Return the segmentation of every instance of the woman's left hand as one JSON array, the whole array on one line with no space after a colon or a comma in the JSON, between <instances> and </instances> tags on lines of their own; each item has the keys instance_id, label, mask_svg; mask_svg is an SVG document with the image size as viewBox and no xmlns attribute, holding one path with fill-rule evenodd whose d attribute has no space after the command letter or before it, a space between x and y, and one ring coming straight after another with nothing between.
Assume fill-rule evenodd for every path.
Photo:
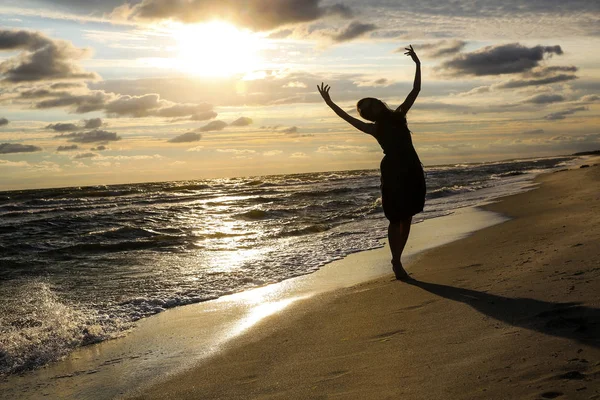
<instances>
[{"instance_id":1,"label":"woman's left hand","mask_svg":"<svg viewBox=\"0 0 600 400\"><path fill-rule=\"evenodd\" d=\"M323 83L322 83L320 87L317 85L318 90L321 95L326 103L328 104L332 102L329 94L330 86Z\"/></svg>"},{"instance_id":2,"label":"woman's left hand","mask_svg":"<svg viewBox=\"0 0 600 400\"><path fill-rule=\"evenodd\" d=\"M415 52L412 46L413 45L409 45L409 48L406 48L404 49L408 51L404 53L405 55L410 56L415 63L420 64L420 61Z\"/></svg>"}]
</instances>

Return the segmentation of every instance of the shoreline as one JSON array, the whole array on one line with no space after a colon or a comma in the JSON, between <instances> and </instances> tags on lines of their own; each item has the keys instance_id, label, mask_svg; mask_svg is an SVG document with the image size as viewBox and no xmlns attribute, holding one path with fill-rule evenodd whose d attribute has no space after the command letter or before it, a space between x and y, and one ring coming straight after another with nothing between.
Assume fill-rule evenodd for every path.
<instances>
[{"instance_id":1,"label":"shoreline","mask_svg":"<svg viewBox=\"0 0 600 400\"><path fill-rule=\"evenodd\" d=\"M342 259L334 261L314 272L253 289L228 295L212 300L170 309L137 322L135 328L121 337L79 348L62 360L23 374L10 376L0 383L0 390L11 394L12 399L27 399L34 395L75 399L108 399L123 395L141 383L152 382L159 375L164 377L182 372L196 364L206 361L236 344L240 338L253 332L257 325L276 315L292 313L298 304L391 274L390 251L385 238L379 248L352 253ZM424 221L413 225L414 235L419 238L410 242L405 251L405 264L410 265L413 259L432 248L461 239L484 227L503 222L507 219L495 213L482 211L475 206L455 210L453 214Z\"/></svg>"},{"instance_id":2,"label":"shoreline","mask_svg":"<svg viewBox=\"0 0 600 400\"><path fill-rule=\"evenodd\" d=\"M97 379L107 367L120 366L107 374L109 379L127 366L127 362L141 358L147 362L137 363L137 368L155 368L154 373L148 373L146 378L160 374L176 374L184 371L200 360L206 360L239 345L251 327L254 333L259 322L271 323L267 318L283 318L280 314L287 314L322 296L327 296L390 274L388 249L385 243L384 247L351 254L343 259L334 262L314 273L248 291L222 297L216 300L173 309L141 321L142 328L134 338L127 339L132 333L125 337L82 348L65 360L51 365L40 371L30 372L40 378L29 385L20 386L18 393L36 386L44 387L52 392L71 393L76 397L73 386L92 388L92 393L85 398L113 398L101 395L105 379ZM455 215L436 218L412 226L416 231L423 229L426 234L420 235L414 232L407 248L408 267L433 248L459 240L484 227L505 221L506 217L479 211L479 206L455 210ZM173 353L173 347L165 346L165 342L181 343L198 339L198 335L181 336L173 342L173 338L181 332L169 331L168 324L175 321L179 328L191 317L193 326L201 328L200 322L229 320L234 319L238 321L236 334L231 334L231 326L215 333L222 338L207 344L209 349L198 354L198 347L185 349L193 351L192 360L186 365L177 365L183 357ZM141 351L141 344L137 340L143 343L154 343L163 355L151 350L145 353ZM303 293L296 281L311 280L319 289L304 287ZM172 358L176 361L164 363L162 371L151 364L161 358ZM433 243L418 243L419 238L429 241L434 232L440 232ZM125 378L132 382L140 377L127 372ZM236 303L243 305L235 310L224 303ZM227 314L225 318L214 317L218 310ZM259 303L266 301L269 307L258 307ZM159 331L158 337L152 337L155 330ZM346 276L338 276L343 269ZM206 314L214 314L207 321ZM127 389L133 389L130 384L126 384ZM278 285L278 290L269 290ZM221 304L213 309L212 304ZM503 197L492 201L503 201ZM363 268L367 263L371 269ZM290 310L282 311L289 306Z\"/></svg>"},{"instance_id":3,"label":"shoreline","mask_svg":"<svg viewBox=\"0 0 600 400\"><path fill-rule=\"evenodd\" d=\"M408 268L419 279L405 285L392 280L389 276L323 294L295 305L292 312L274 316L201 365L170 377L156 386L151 386L132 398L195 398L201 393L203 398L389 398L553 398L566 395L570 398L600 398L600 339L600 303L596 297L597 279L600 275L600 236L597 187L600 180L600 167L596 166L544 174L535 179L542 184L535 190L506 197L483 207L487 210L511 216L511 220L478 231L469 236L422 253Z\"/></svg>"}]
</instances>

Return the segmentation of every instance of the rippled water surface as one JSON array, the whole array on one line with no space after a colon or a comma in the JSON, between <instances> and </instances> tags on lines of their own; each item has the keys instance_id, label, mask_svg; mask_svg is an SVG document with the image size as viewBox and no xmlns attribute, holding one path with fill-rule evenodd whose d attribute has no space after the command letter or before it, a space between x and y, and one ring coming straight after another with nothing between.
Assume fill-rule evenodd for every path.
<instances>
[{"instance_id":1,"label":"rippled water surface","mask_svg":"<svg viewBox=\"0 0 600 400\"><path fill-rule=\"evenodd\" d=\"M329 262L353 252L379 247L388 226L381 209L379 170L362 170L240 178L0 192L0 374L42 365L80 345L108 338L129 326L131 322L171 307L212 299L226 294L312 272ZM480 164L452 165L426 168L428 191L425 211L415 218L415 222L451 213L453 209L474 204L493 197L521 190L535 173L559 167L571 159L564 157Z\"/></svg>"}]
</instances>

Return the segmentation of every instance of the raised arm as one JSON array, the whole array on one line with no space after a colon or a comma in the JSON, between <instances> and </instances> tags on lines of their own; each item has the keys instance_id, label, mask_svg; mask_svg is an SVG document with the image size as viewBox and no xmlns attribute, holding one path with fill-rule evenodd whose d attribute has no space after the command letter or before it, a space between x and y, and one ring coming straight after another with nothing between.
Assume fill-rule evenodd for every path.
<instances>
[{"instance_id":1,"label":"raised arm","mask_svg":"<svg viewBox=\"0 0 600 400\"><path fill-rule=\"evenodd\" d=\"M330 97L329 92L330 87L322 82L321 86L317 85L318 90L327 105L340 117L349 123L356 128L360 130L365 133L373 135L375 134L375 124L371 123L367 123L355 118L351 116L333 102Z\"/></svg>"},{"instance_id":2,"label":"raised arm","mask_svg":"<svg viewBox=\"0 0 600 400\"><path fill-rule=\"evenodd\" d=\"M404 114L406 114L414 103L420 91L421 87L421 76L420 61L411 45L409 45L409 48L404 48L408 51L404 54L411 57L416 64L416 68L414 82L412 91L408 95L404 102L395 110Z\"/></svg>"}]
</instances>

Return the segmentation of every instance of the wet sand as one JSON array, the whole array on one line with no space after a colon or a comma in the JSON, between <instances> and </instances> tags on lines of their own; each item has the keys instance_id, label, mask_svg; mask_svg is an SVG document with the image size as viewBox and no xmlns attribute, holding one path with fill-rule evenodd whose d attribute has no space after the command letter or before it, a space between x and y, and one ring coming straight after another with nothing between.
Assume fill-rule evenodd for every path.
<instances>
[{"instance_id":1,"label":"wet sand","mask_svg":"<svg viewBox=\"0 0 600 400\"><path fill-rule=\"evenodd\" d=\"M392 275L348 288L320 294L292 305L284 312L267 317L244 334L231 341L226 348L195 367L169 377L137 394L136 399L430 399L438 398L459 399L600 399L600 177L600 165L552 173L537 177L542 186L532 191L505 198L484 208L510 216L511 220L479 231L468 237L425 252L406 265L414 280L406 283L393 280Z\"/></svg>"}]
</instances>

